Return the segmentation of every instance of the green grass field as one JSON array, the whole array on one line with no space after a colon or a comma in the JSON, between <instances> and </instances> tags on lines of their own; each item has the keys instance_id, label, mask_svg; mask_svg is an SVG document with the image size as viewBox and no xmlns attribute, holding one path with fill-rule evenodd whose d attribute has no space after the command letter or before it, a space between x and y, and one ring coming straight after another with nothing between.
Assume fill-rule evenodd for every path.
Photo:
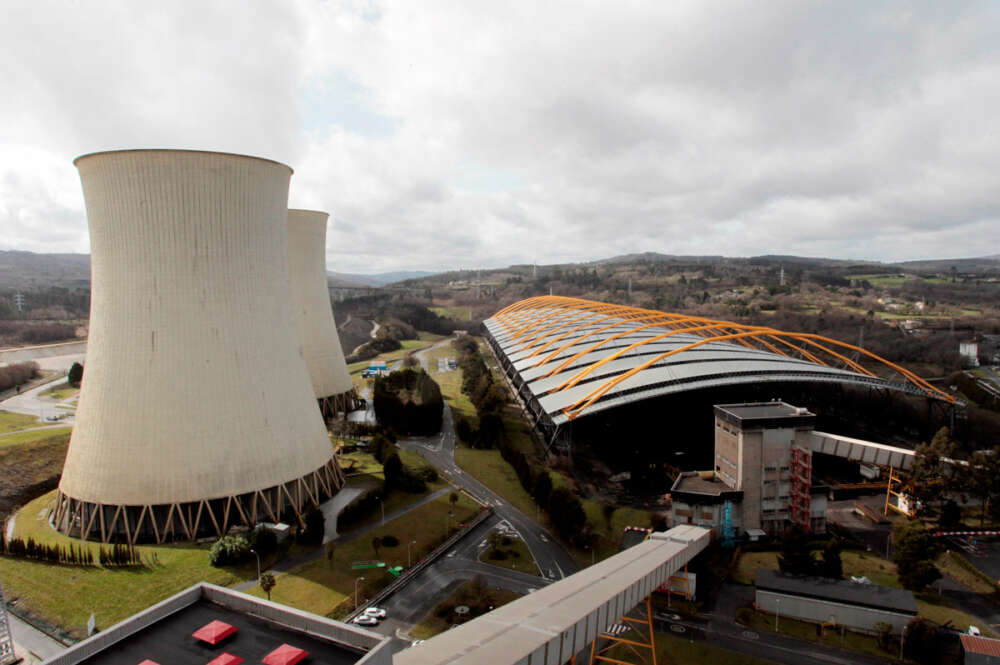
<instances>
[{"instance_id":1,"label":"green grass field","mask_svg":"<svg viewBox=\"0 0 1000 665\"><path fill-rule=\"evenodd\" d=\"M43 428L0 435L0 449L27 444L35 443L55 437L67 435L72 432L72 427L60 427L44 428Z\"/></svg>"},{"instance_id":2,"label":"green grass field","mask_svg":"<svg viewBox=\"0 0 1000 665\"><path fill-rule=\"evenodd\" d=\"M277 576L275 588L271 592L272 600L297 608L323 615L343 616L352 608L355 582L360 576L366 578L359 584L359 598L370 597L393 579L384 569L353 570L352 562L379 559L388 566L408 566L406 542L417 541L410 550L414 564L444 541L448 524L454 529L456 524L472 519L480 511L478 506L462 494L454 509L454 517L447 516L452 509L448 496L444 495L429 503L354 540L334 545L332 560L323 557ZM372 544L373 538L394 535L401 545L392 548L380 547L377 557ZM265 595L258 587L249 592L259 596Z\"/></svg>"},{"instance_id":3,"label":"green grass field","mask_svg":"<svg viewBox=\"0 0 1000 665\"><path fill-rule=\"evenodd\" d=\"M518 594L506 590L488 589L476 589L474 582L463 582L458 588L447 597L435 605L433 609L427 613L420 623L412 628L409 632L412 637L419 639L427 639L444 631L459 623L464 623L484 611L504 605L520 597ZM459 605L475 607L478 610L463 616L454 612L453 608ZM489 595L485 599L480 594L484 591Z\"/></svg>"},{"instance_id":4,"label":"green grass field","mask_svg":"<svg viewBox=\"0 0 1000 665\"><path fill-rule=\"evenodd\" d=\"M467 306L436 306L428 308L439 316L462 322L467 322L470 318L471 307Z\"/></svg>"},{"instance_id":5,"label":"green grass field","mask_svg":"<svg viewBox=\"0 0 1000 665\"><path fill-rule=\"evenodd\" d=\"M43 426L47 423L39 422L38 416L15 413L4 411L0 411L0 434L37 427Z\"/></svg>"},{"instance_id":6,"label":"green grass field","mask_svg":"<svg viewBox=\"0 0 1000 665\"><path fill-rule=\"evenodd\" d=\"M120 570L80 566L62 566L0 556L0 572L9 600L18 599L23 607L79 637L86 636L85 625L92 611L95 615L98 627L105 628L147 607L200 581L205 581L225 586L254 577L255 566L246 565L239 568L214 568L209 565L208 546L178 545L139 547L143 556L148 559L155 553L160 565L130 570ZM54 490L27 504L19 513L16 521L15 536L43 543L90 548L96 554L98 546L67 538L51 529L47 523L48 512L54 503Z\"/></svg>"},{"instance_id":7,"label":"green grass field","mask_svg":"<svg viewBox=\"0 0 1000 665\"><path fill-rule=\"evenodd\" d=\"M488 564L534 575L540 575L539 569L524 541L519 538L511 538L509 545L500 545L499 550L506 556L502 560L491 557L492 548L488 547L481 553L480 560Z\"/></svg>"},{"instance_id":8,"label":"green grass field","mask_svg":"<svg viewBox=\"0 0 1000 665\"><path fill-rule=\"evenodd\" d=\"M418 331L418 339L414 340L405 340L401 341L401 349L381 354L370 359L349 364L348 369L351 374L359 373L375 362L383 362L390 364L401 359L410 352L415 352L427 348L446 337L439 335L422 331Z\"/></svg>"},{"instance_id":9,"label":"green grass field","mask_svg":"<svg viewBox=\"0 0 1000 665\"><path fill-rule=\"evenodd\" d=\"M43 397L47 397L57 401L61 401L69 398L79 393L80 389L70 386L68 382L61 382L48 389L47 389L38 394Z\"/></svg>"}]
</instances>

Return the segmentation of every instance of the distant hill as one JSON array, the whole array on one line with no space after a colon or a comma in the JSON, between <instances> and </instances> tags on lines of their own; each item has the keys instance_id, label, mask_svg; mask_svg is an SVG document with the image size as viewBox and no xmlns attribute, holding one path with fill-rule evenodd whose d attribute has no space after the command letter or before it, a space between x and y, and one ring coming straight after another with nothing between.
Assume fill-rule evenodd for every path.
<instances>
[{"instance_id":1,"label":"distant hill","mask_svg":"<svg viewBox=\"0 0 1000 665\"><path fill-rule=\"evenodd\" d=\"M90 286L90 256L86 254L44 254L22 251L0 251L0 289L27 289L59 286L69 288Z\"/></svg>"},{"instance_id":2,"label":"distant hill","mask_svg":"<svg viewBox=\"0 0 1000 665\"><path fill-rule=\"evenodd\" d=\"M660 262L675 261L693 263L720 263L727 259L722 256L668 255L655 252L645 252L622 255L590 262L594 265L617 264L624 264L640 262Z\"/></svg>"},{"instance_id":3,"label":"distant hill","mask_svg":"<svg viewBox=\"0 0 1000 665\"><path fill-rule=\"evenodd\" d=\"M958 273L979 273L1000 272L1000 254L974 258L967 258L920 260L902 262L893 264L905 269L920 272L949 272L953 265Z\"/></svg>"},{"instance_id":4,"label":"distant hill","mask_svg":"<svg viewBox=\"0 0 1000 665\"><path fill-rule=\"evenodd\" d=\"M362 274L339 273L327 271L330 286L355 287L378 287L411 279L417 279L437 274L429 271L398 271L366 275Z\"/></svg>"}]
</instances>

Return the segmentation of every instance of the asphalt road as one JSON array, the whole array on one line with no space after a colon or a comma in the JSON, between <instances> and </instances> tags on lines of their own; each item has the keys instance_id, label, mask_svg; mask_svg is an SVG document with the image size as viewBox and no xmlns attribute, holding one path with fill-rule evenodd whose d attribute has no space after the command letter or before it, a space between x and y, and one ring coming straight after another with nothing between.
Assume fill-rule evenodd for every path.
<instances>
[{"instance_id":1,"label":"asphalt road","mask_svg":"<svg viewBox=\"0 0 1000 665\"><path fill-rule=\"evenodd\" d=\"M544 528L512 506L473 476L462 470L454 461L456 438L452 414L449 406L445 403L441 433L432 437L404 439L399 442L400 446L420 453L451 482L464 490L481 503L492 506L500 519L505 520L519 533L539 566L543 576L549 580L557 580L578 571L579 567L571 555Z\"/></svg>"}]
</instances>

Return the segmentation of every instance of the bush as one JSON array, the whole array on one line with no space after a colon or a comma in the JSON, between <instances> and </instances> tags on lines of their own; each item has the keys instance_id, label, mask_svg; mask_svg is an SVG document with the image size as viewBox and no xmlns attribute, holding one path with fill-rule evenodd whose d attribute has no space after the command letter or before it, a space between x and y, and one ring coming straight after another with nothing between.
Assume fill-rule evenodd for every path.
<instances>
[{"instance_id":1,"label":"bush","mask_svg":"<svg viewBox=\"0 0 1000 665\"><path fill-rule=\"evenodd\" d=\"M379 423L400 433L415 435L429 435L439 432L441 428L444 402L438 384L423 370L404 369L393 373L388 376L376 378L373 393L373 403Z\"/></svg>"},{"instance_id":2,"label":"bush","mask_svg":"<svg viewBox=\"0 0 1000 665\"><path fill-rule=\"evenodd\" d=\"M381 542L382 546L391 548L399 546L399 542L398 538L390 534L391 535L386 535L381 538Z\"/></svg>"},{"instance_id":3,"label":"bush","mask_svg":"<svg viewBox=\"0 0 1000 665\"><path fill-rule=\"evenodd\" d=\"M74 362L71 366L68 372L67 379L68 384L73 387L80 387L82 382L84 371L83 365L78 362Z\"/></svg>"},{"instance_id":4,"label":"bush","mask_svg":"<svg viewBox=\"0 0 1000 665\"><path fill-rule=\"evenodd\" d=\"M229 535L225 535L215 542L210 549L210 562L212 566L217 567L235 565L239 565L248 559L251 555L249 542L243 536Z\"/></svg>"},{"instance_id":5,"label":"bush","mask_svg":"<svg viewBox=\"0 0 1000 665\"><path fill-rule=\"evenodd\" d=\"M269 529L263 526L258 526L248 534L248 541L250 548L256 551L261 557L265 557L273 553L277 548L277 537L275 533Z\"/></svg>"},{"instance_id":6,"label":"bush","mask_svg":"<svg viewBox=\"0 0 1000 665\"><path fill-rule=\"evenodd\" d=\"M39 365L32 361L10 364L0 368L0 390L5 390L25 383L38 375Z\"/></svg>"},{"instance_id":7,"label":"bush","mask_svg":"<svg viewBox=\"0 0 1000 665\"><path fill-rule=\"evenodd\" d=\"M298 537L298 542L302 544L311 545L317 545L321 544L325 533L325 517L322 511L316 506L312 506L306 513L305 518L305 529L301 531Z\"/></svg>"}]
</instances>

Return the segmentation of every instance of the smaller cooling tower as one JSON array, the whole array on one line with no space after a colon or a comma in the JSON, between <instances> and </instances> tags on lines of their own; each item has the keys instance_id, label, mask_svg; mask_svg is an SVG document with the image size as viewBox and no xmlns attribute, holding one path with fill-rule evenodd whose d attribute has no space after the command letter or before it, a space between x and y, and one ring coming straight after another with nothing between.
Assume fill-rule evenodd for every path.
<instances>
[{"instance_id":1,"label":"smaller cooling tower","mask_svg":"<svg viewBox=\"0 0 1000 665\"><path fill-rule=\"evenodd\" d=\"M77 158L90 230L92 261L92 294L86 376L60 484L54 523L62 532L85 539L129 542L183 540L225 533L230 527L266 521L303 520L304 510L329 498L344 483L322 417L313 404L314 397L288 292L287 199L291 168L274 161L238 155L178 150L135 150L92 154Z\"/></svg>"},{"instance_id":2,"label":"smaller cooling tower","mask_svg":"<svg viewBox=\"0 0 1000 665\"><path fill-rule=\"evenodd\" d=\"M332 311L327 280L325 251L328 214L324 212L290 209L288 213L288 247L292 300L302 345L303 355L324 417L335 417L338 412L347 412L353 409L357 399L344 357Z\"/></svg>"}]
</instances>

